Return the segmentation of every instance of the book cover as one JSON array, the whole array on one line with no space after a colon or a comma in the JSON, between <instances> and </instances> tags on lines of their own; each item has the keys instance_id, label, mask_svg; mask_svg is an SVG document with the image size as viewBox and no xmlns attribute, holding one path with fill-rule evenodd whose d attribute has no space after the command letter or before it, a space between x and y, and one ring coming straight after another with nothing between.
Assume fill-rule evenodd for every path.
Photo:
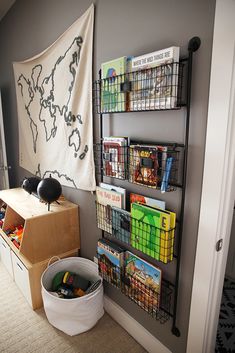
<instances>
[{"instance_id":1,"label":"book cover","mask_svg":"<svg viewBox=\"0 0 235 353\"><path fill-rule=\"evenodd\" d=\"M103 165L104 175L107 176L114 177L120 179L126 179L127 161L127 153L128 137L110 137L104 137L102 142L103 146Z\"/></svg>"},{"instance_id":2,"label":"book cover","mask_svg":"<svg viewBox=\"0 0 235 353\"><path fill-rule=\"evenodd\" d=\"M157 310L159 307L160 302L161 286L162 273L161 269L157 267L152 265L139 257L128 251L126 251L125 256L125 275L130 281L130 285L131 289L128 294L141 306L148 311Z\"/></svg>"},{"instance_id":3,"label":"book cover","mask_svg":"<svg viewBox=\"0 0 235 353\"><path fill-rule=\"evenodd\" d=\"M157 207L161 209L165 209L166 205L166 202L161 200L155 199L141 195L133 193L130 193L130 203L136 202L134 203L140 203L148 205L148 206Z\"/></svg>"},{"instance_id":4,"label":"book cover","mask_svg":"<svg viewBox=\"0 0 235 353\"><path fill-rule=\"evenodd\" d=\"M176 221L176 213L168 210L163 209L165 210L158 208L160 207L153 206L149 206L147 207L152 208L159 211L161 215L160 218L160 255L159 260L164 263L167 263L173 260L174 240Z\"/></svg>"},{"instance_id":5,"label":"book cover","mask_svg":"<svg viewBox=\"0 0 235 353\"><path fill-rule=\"evenodd\" d=\"M121 274L124 263L124 249L123 249L110 241L106 239L98 239L97 249L98 257L99 271L102 277L107 281L115 285L119 286L121 279Z\"/></svg>"},{"instance_id":6,"label":"book cover","mask_svg":"<svg viewBox=\"0 0 235 353\"><path fill-rule=\"evenodd\" d=\"M169 214L163 210L152 207L146 205L135 203L131 203L131 245L146 254L156 259L156 260L160 260L160 255L161 239L162 233L166 237L165 231L170 231L170 214Z\"/></svg>"},{"instance_id":7,"label":"book cover","mask_svg":"<svg viewBox=\"0 0 235 353\"><path fill-rule=\"evenodd\" d=\"M158 154L158 149L155 145L155 147L144 145L130 145L129 152L129 181L133 183L144 185L149 187L156 188L158 185L160 179L158 176L159 171L158 170L159 165L158 162L159 155Z\"/></svg>"},{"instance_id":8,"label":"book cover","mask_svg":"<svg viewBox=\"0 0 235 353\"><path fill-rule=\"evenodd\" d=\"M128 57L124 56L101 64L101 79L102 77L101 86L101 112L111 112L126 111L126 96L124 92L121 92L121 85L125 80L126 66L127 58Z\"/></svg>"},{"instance_id":9,"label":"book cover","mask_svg":"<svg viewBox=\"0 0 235 353\"><path fill-rule=\"evenodd\" d=\"M114 207L112 207L112 236L121 241L125 243L130 244L130 212L129 212L125 210Z\"/></svg>"},{"instance_id":10,"label":"book cover","mask_svg":"<svg viewBox=\"0 0 235 353\"><path fill-rule=\"evenodd\" d=\"M122 198L122 194L112 190L110 190L97 186L96 189L96 202L97 224L98 228L99 228L109 233L113 232L112 231L112 206L117 206L115 207L121 208L123 203Z\"/></svg>"},{"instance_id":11,"label":"book cover","mask_svg":"<svg viewBox=\"0 0 235 353\"><path fill-rule=\"evenodd\" d=\"M179 47L171 47L162 50L140 56L132 59L132 91L130 95L130 110L143 110L166 109L176 108L177 104L178 76Z\"/></svg>"},{"instance_id":12,"label":"book cover","mask_svg":"<svg viewBox=\"0 0 235 353\"><path fill-rule=\"evenodd\" d=\"M125 188L119 187L115 185L105 183L101 182L100 181L99 186L105 189L117 192L121 194L122 194L122 207L120 208L125 209L126 209L126 190Z\"/></svg>"}]
</instances>

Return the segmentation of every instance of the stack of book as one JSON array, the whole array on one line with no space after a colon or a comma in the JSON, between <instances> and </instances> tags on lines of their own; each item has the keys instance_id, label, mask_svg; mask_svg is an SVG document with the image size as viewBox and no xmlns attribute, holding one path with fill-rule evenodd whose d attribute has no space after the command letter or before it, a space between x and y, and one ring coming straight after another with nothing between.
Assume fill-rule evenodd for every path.
<instances>
[{"instance_id":1,"label":"stack of book","mask_svg":"<svg viewBox=\"0 0 235 353\"><path fill-rule=\"evenodd\" d=\"M103 155L102 153L103 159L103 167L104 175L107 176L116 178L121 179L126 179L127 165L127 159L128 137L119 137L112 136L103 138L102 147Z\"/></svg>"},{"instance_id":2,"label":"stack of book","mask_svg":"<svg viewBox=\"0 0 235 353\"><path fill-rule=\"evenodd\" d=\"M169 109L177 107L178 100L177 97L178 93L179 57L179 47L173 46L168 48L143 55L137 57L125 56L106 62L101 65L101 113L112 112L148 110Z\"/></svg>"}]
</instances>

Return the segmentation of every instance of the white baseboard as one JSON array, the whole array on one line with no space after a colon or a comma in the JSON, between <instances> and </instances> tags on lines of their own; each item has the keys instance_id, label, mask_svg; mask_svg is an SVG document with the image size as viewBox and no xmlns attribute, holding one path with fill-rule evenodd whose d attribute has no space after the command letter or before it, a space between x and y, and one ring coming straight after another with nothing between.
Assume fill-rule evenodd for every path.
<instances>
[{"instance_id":1,"label":"white baseboard","mask_svg":"<svg viewBox=\"0 0 235 353\"><path fill-rule=\"evenodd\" d=\"M117 304L104 294L104 307L107 313L121 326L142 346L150 353L173 353L166 347L158 340L148 331Z\"/></svg>"}]
</instances>

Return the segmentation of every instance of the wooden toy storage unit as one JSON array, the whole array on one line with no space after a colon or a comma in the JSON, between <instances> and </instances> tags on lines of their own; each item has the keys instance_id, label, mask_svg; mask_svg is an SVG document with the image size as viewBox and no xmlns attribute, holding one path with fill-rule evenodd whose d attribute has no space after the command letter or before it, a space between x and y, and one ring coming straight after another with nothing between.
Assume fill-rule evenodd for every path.
<instances>
[{"instance_id":1,"label":"wooden toy storage unit","mask_svg":"<svg viewBox=\"0 0 235 353\"><path fill-rule=\"evenodd\" d=\"M1 260L4 265L33 309L42 307L41 287L40 280L42 272L45 270L51 257L56 256L62 258L72 256L77 256L80 248L79 217L79 206L66 200L51 204L49 212L47 206L36 197L31 195L21 188L14 189L4 190L0 191L0 205L6 205L6 210L4 222L0 234L0 246ZM19 249L15 246L5 232L10 226L22 225L24 225L23 235Z\"/></svg>"}]
</instances>

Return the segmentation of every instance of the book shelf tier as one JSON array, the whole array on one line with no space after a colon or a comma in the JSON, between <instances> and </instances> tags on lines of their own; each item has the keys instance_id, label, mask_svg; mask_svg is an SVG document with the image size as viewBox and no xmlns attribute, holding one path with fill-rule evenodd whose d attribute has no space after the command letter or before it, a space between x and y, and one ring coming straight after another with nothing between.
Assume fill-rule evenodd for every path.
<instances>
[{"instance_id":1,"label":"book shelf tier","mask_svg":"<svg viewBox=\"0 0 235 353\"><path fill-rule=\"evenodd\" d=\"M105 281L118 289L126 296L144 310L156 320L163 324L167 322L172 315L172 301L173 297L174 287L170 282L163 280L161 282L161 288L159 293L158 288L157 288L151 284L151 280L144 281L140 275L134 274L127 274L124 267L121 271L120 267L114 265L105 257L97 253L98 259L98 263L99 273Z\"/></svg>"},{"instance_id":2,"label":"book shelf tier","mask_svg":"<svg viewBox=\"0 0 235 353\"><path fill-rule=\"evenodd\" d=\"M108 233L111 240L126 244L146 255L153 258L158 261L167 264L173 260L174 249L175 227L174 227L161 221L159 213L155 212L156 216L149 214L143 214L136 204L134 205L136 206L132 215L128 212L122 209L108 205L104 205L96 202L96 209L97 227ZM165 227L163 229L162 223Z\"/></svg>"},{"instance_id":3,"label":"book shelf tier","mask_svg":"<svg viewBox=\"0 0 235 353\"><path fill-rule=\"evenodd\" d=\"M184 146L180 144L164 144L156 142L152 144L138 143L133 143L131 142L129 146L122 146L104 140L102 143L98 143L94 145L94 156L96 172L97 175L123 180L127 180L132 183L166 192L175 191L177 187L181 187L182 185L180 170L180 166L182 163L184 150Z\"/></svg>"},{"instance_id":4,"label":"book shelf tier","mask_svg":"<svg viewBox=\"0 0 235 353\"><path fill-rule=\"evenodd\" d=\"M94 104L95 112L100 114L120 112L167 110L180 109L183 104L182 101L182 93L183 71L184 66L183 63L174 62L155 67L139 70L101 79L94 82L93 89Z\"/></svg>"}]
</instances>

